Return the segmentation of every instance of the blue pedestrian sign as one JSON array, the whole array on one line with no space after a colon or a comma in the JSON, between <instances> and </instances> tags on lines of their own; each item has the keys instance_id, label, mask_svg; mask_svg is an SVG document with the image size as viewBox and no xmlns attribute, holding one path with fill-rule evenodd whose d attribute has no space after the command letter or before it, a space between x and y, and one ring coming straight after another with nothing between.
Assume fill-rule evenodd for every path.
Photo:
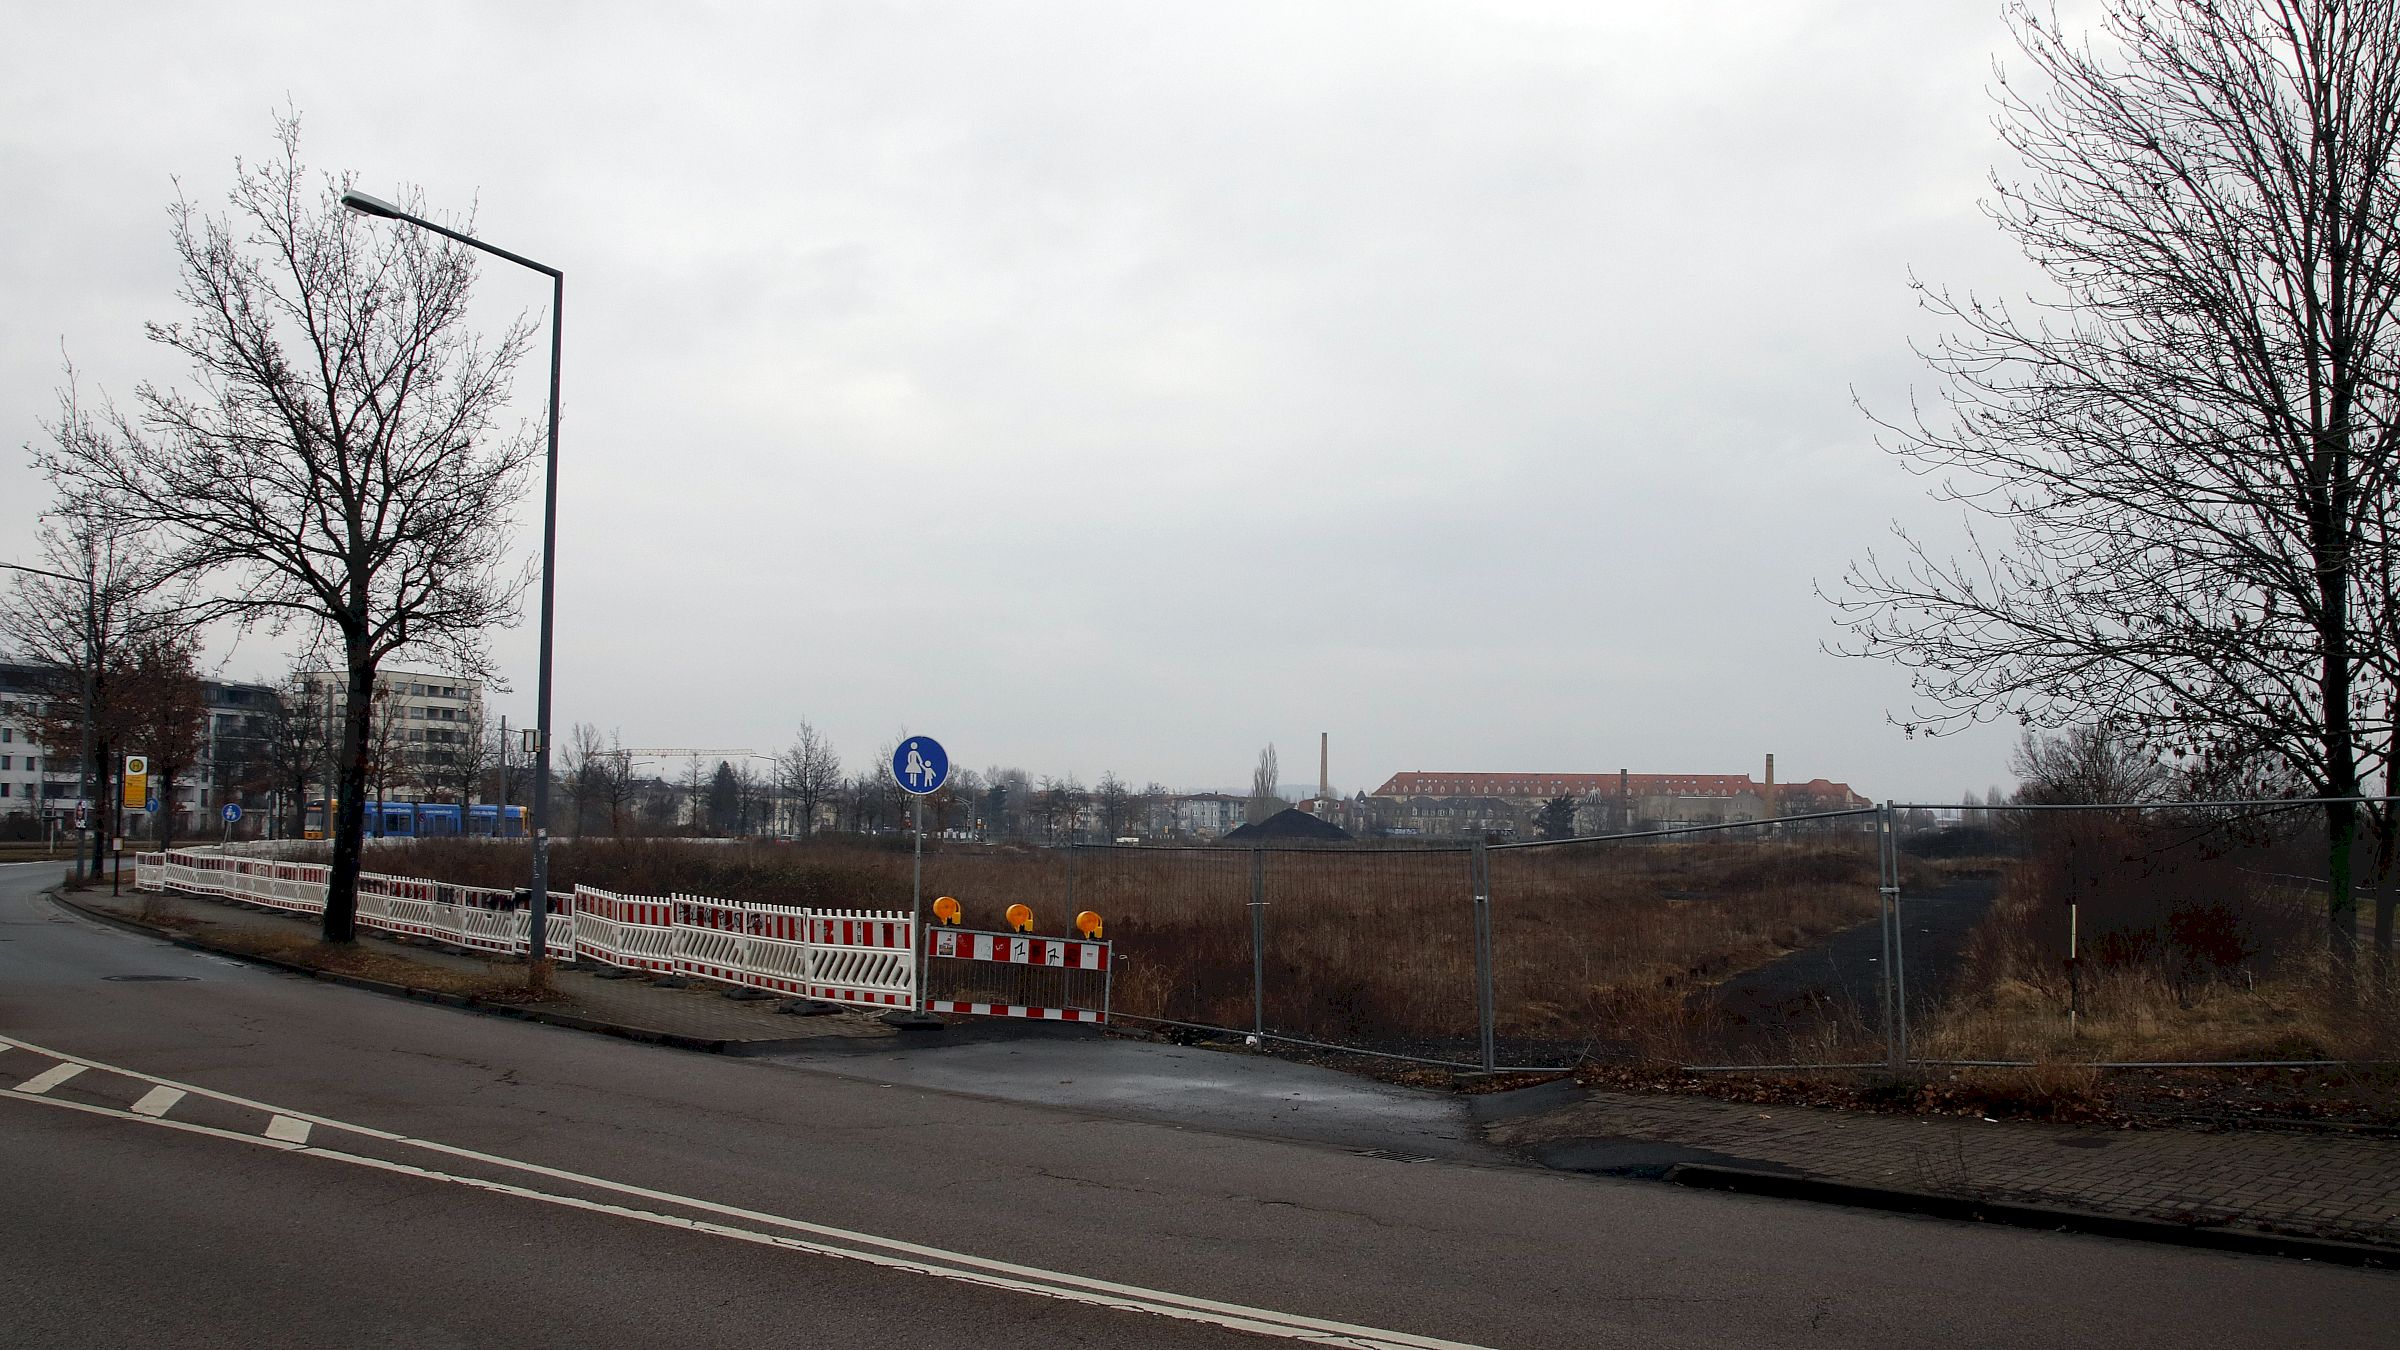
<instances>
[{"instance_id":1,"label":"blue pedestrian sign","mask_svg":"<svg viewBox=\"0 0 2400 1350\"><path fill-rule=\"evenodd\" d=\"M892 762L892 772L896 782L906 791L921 796L936 792L947 779L949 768L946 752L939 742L927 737L907 737L895 750Z\"/></svg>"},{"instance_id":2,"label":"blue pedestrian sign","mask_svg":"<svg viewBox=\"0 0 2400 1350\"><path fill-rule=\"evenodd\" d=\"M222 810L222 818L228 825L239 822L243 813L242 807L236 803L226 803Z\"/></svg>"}]
</instances>

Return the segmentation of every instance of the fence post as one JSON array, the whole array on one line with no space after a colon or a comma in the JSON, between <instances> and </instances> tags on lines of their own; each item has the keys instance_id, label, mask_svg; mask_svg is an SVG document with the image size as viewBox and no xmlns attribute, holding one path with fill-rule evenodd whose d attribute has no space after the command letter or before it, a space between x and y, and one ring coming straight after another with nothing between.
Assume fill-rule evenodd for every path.
<instances>
[{"instance_id":1,"label":"fence post","mask_svg":"<svg viewBox=\"0 0 2400 1350\"><path fill-rule=\"evenodd\" d=\"M1253 848L1251 899L1250 903L1253 953L1254 1034L1262 1040L1265 1033L1263 1009L1265 928L1263 912L1265 905L1265 848L1261 845Z\"/></svg>"},{"instance_id":2,"label":"fence post","mask_svg":"<svg viewBox=\"0 0 2400 1350\"><path fill-rule=\"evenodd\" d=\"M1470 874L1475 945L1480 1062L1486 1073L1496 1070L1494 975L1487 840L1479 839L1473 843L1470 859Z\"/></svg>"},{"instance_id":3,"label":"fence post","mask_svg":"<svg viewBox=\"0 0 2400 1350\"><path fill-rule=\"evenodd\" d=\"M1887 1066L1896 1071L1904 1067L1906 1058L1904 993L1899 956L1902 940L1899 925L1898 894L1898 863L1892 804L1888 801L1877 808L1875 818L1879 849L1879 903L1883 942L1882 971L1880 976L1883 1027Z\"/></svg>"}]
</instances>

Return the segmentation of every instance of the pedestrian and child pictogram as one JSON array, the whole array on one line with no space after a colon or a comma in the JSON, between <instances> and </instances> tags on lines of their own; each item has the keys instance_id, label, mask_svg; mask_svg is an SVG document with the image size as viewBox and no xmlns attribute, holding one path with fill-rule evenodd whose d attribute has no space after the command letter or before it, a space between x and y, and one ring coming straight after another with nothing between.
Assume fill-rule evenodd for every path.
<instances>
[{"instance_id":1,"label":"pedestrian and child pictogram","mask_svg":"<svg viewBox=\"0 0 2400 1350\"><path fill-rule=\"evenodd\" d=\"M895 749L892 765L894 780L906 791L921 796L936 792L947 779L949 767L946 752L939 742L927 737L909 737Z\"/></svg>"}]
</instances>

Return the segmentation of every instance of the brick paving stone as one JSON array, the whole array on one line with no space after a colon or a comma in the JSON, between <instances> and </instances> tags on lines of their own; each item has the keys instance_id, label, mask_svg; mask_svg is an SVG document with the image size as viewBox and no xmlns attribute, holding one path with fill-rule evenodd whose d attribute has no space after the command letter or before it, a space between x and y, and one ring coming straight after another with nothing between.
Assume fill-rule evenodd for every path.
<instances>
[{"instance_id":1,"label":"brick paving stone","mask_svg":"<svg viewBox=\"0 0 2400 1350\"><path fill-rule=\"evenodd\" d=\"M1771 1107L1660 1095L1590 1092L1574 1103L1491 1126L1493 1141L1520 1150L1576 1140L1631 1139L1670 1143L1830 1180L1874 1186L1896 1185L1956 1196L2058 1206L2144 1218L2229 1224L2400 1247L2400 1141L2363 1135L2265 1131L2127 1130L1962 1118L1916 1118L1801 1106Z\"/></svg>"},{"instance_id":2,"label":"brick paving stone","mask_svg":"<svg viewBox=\"0 0 2400 1350\"><path fill-rule=\"evenodd\" d=\"M539 1008L642 1031L740 1044L838 1037L879 1038L898 1034L880 1021L880 1012L856 1008L817 1017L779 1014L773 1001L744 1001L724 998L723 987L703 983L682 989L661 988L642 979L606 979L563 963L554 971L553 986L560 998ZM308 937L318 929L313 917L176 894L105 896L83 891L71 897L76 904L136 922L155 916L203 941L214 933L270 933ZM452 952L423 942L404 942L361 930L358 942L371 950L431 968L507 981L523 979L523 963Z\"/></svg>"}]
</instances>

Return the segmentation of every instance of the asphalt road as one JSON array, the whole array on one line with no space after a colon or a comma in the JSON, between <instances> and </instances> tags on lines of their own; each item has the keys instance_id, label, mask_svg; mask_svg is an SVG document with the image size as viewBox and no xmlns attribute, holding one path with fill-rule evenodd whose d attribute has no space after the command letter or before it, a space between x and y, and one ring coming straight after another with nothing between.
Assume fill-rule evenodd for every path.
<instances>
[{"instance_id":1,"label":"asphalt road","mask_svg":"<svg viewBox=\"0 0 2400 1350\"><path fill-rule=\"evenodd\" d=\"M1694 1007L1712 1013L1724 1028L1726 1052L1771 1057L1822 1055L1822 1023L1876 1030L1881 985L1884 935L1880 919L1871 919L1828 937L1824 942L1740 974L1694 998ZM1965 877L1905 895L1902 907L1903 973L1912 1009L1934 1007L1947 994L1962 965L1968 942L1998 896L1997 877Z\"/></svg>"},{"instance_id":2,"label":"asphalt road","mask_svg":"<svg viewBox=\"0 0 2400 1350\"><path fill-rule=\"evenodd\" d=\"M451 1345L1232 1346L1272 1334L1364 1345L1594 1346L2392 1344L2400 1280L2391 1275L1726 1196L1469 1161L1393 1162L1331 1144L1216 1132L1204 1097L1189 1121L1003 1101L798 1064L697 1055L404 1002L241 966L87 923L35 897L57 866L0 867L0 1267L8 1273L0 1340L12 1345Z\"/></svg>"}]
</instances>

